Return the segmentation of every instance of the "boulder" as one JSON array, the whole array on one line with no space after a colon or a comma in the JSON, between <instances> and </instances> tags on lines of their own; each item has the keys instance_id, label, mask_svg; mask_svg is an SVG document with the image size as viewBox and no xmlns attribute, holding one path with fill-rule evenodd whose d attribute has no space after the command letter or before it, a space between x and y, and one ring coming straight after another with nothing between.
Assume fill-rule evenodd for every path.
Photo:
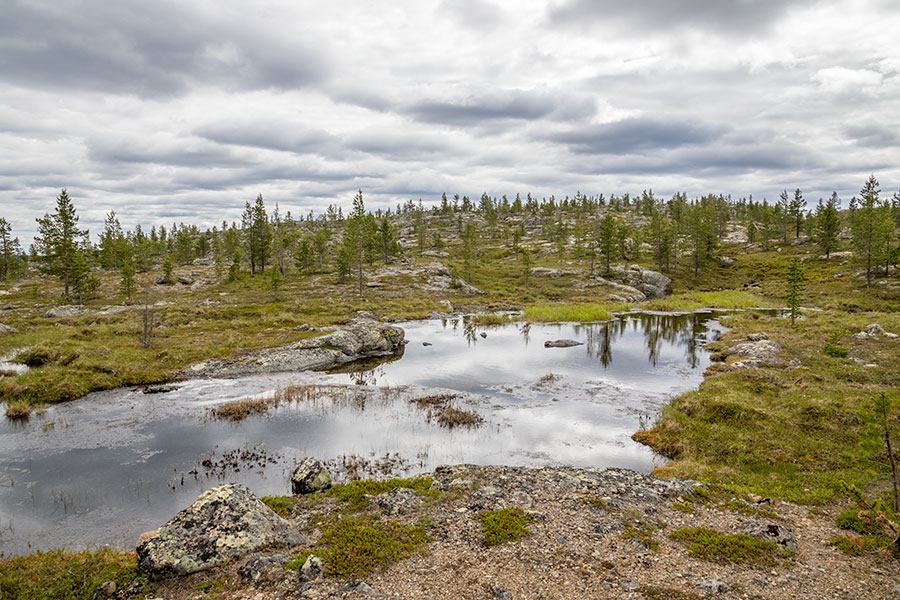
<instances>
[{"instance_id":1,"label":"boulder","mask_svg":"<svg viewBox=\"0 0 900 600\"><path fill-rule=\"evenodd\" d=\"M192 261L192 265L203 266L211 266L215 264L215 260L212 258L197 258Z\"/></svg>"},{"instance_id":2,"label":"boulder","mask_svg":"<svg viewBox=\"0 0 900 600\"><path fill-rule=\"evenodd\" d=\"M301 583L312 581L325 574L325 567L323 562L318 556L310 555L298 571L298 578Z\"/></svg>"},{"instance_id":3,"label":"boulder","mask_svg":"<svg viewBox=\"0 0 900 600\"><path fill-rule=\"evenodd\" d=\"M194 279L192 277L188 276L180 276L176 279L178 283L184 285L190 285L194 283Z\"/></svg>"},{"instance_id":4,"label":"boulder","mask_svg":"<svg viewBox=\"0 0 900 600\"><path fill-rule=\"evenodd\" d=\"M179 513L159 529L145 533L140 538L136 550L139 571L153 580L185 575L217 566L264 547L301 545L304 541L288 522L282 519L258 499L247 487L240 484L226 484L206 491L189 507Z\"/></svg>"},{"instance_id":5,"label":"boulder","mask_svg":"<svg viewBox=\"0 0 900 600\"><path fill-rule=\"evenodd\" d=\"M19 332L17 328L0 323L0 335L7 335L14 334Z\"/></svg>"},{"instance_id":6,"label":"boulder","mask_svg":"<svg viewBox=\"0 0 900 600\"><path fill-rule=\"evenodd\" d=\"M308 494L313 493L327 489L331 486L331 477L329 471L322 462L312 457L307 457L297 466L292 474L291 478L292 494Z\"/></svg>"},{"instance_id":7,"label":"boulder","mask_svg":"<svg viewBox=\"0 0 900 600\"><path fill-rule=\"evenodd\" d=\"M348 323L323 336L301 340L273 348L268 348L251 351L225 359L211 360L196 364L181 374L181 377L233 377L255 374L330 368L356 360L393 355L402 351L405 333L402 328L377 321L370 314L356 316Z\"/></svg>"},{"instance_id":8,"label":"boulder","mask_svg":"<svg viewBox=\"0 0 900 600\"><path fill-rule=\"evenodd\" d=\"M536 267L531 270L531 276L546 277L558 277L566 275L573 275L578 274L578 270L564 269L556 269L544 267Z\"/></svg>"},{"instance_id":9,"label":"boulder","mask_svg":"<svg viewBox=\"0 0 900 600\"><path fill-rule=\"evenodd\" d=\"M47 318L70 317L84 314L87 310L83 305L63 305L61 306L54 307L44 313L43 317Z\"/></svg>"},{"instance_id":10,"label":"boulder","mask_svg":"<svg viewBox=\"0 0 900 600\"><path fill-rule=\"evenodd\" d=\"M565 348L579 345L583 345L585 343L574 340L568 339L561 339L557 340L549 340L544 342L544 348Z\"/></svg>"},{"instance_id":11,"label":"boulder","mask_svg":"<svg viewBox=\"0 0 900 600\"><path fill-rule=\"evenodd\" d=\"M755 521L747 524L744 529L744 533L761 540L773 542L778 544L791 552L797 552L797 545L792 534L782 525L776 523L768 522Z\"/></svg>"}]
</instances>

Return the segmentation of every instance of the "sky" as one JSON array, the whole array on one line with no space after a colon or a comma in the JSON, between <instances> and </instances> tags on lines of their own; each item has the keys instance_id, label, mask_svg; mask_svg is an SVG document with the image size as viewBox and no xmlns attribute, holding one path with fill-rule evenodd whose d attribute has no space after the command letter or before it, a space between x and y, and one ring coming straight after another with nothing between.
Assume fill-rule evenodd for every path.
<instances>
[{"instance_id":1,"label":"sky","mask_svg":"<svg viewBox=\"0 0 900 600\"><path fill-rule=\"evenodd\" d=\"M185 222L205 227L238 219L245 203L262 194L267 207L299 215L335 204L348 208L359 188L369 209L391 207L410 199L433 203L442 195L539 196L655 191L656 196L718 194L774 200L782 189L801 188L810 205L836 190L846 203L874 172L886 196L900 189L900 6L896 0L631 0L525 0L259 1L0 0L0 213L26 245L36 230L35 218L53 210L60 189L65 187L95 240L107 212L114 210L125 228Z\"/></svg>"}]
</instances>

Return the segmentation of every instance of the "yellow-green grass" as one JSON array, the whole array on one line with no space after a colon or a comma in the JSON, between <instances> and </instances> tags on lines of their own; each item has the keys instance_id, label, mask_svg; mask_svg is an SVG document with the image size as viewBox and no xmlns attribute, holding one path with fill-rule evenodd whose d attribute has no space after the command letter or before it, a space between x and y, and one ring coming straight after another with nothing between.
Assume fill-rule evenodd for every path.
<instances>
[{"instance_id":1,"label":"yellow-green grass","mask_svg":"<svg viewBox=\"0 0 900 600\"><path fill-rule=\"evenodd\" d=\"M689 311L704 308L733 309L772 307L776 305L773 301L754 293L738 290L724 290L720 291L694 291L670 296L660 299L650 300L639 305L642 309L661 311Z\"/></svg>"},{"instance_id":2,"label":"yellow-green grass","mask_svg":"<svg viewBox=\"0 0 900 600\"><path fill-rule=\"evenodd\" d=\"M562 322L566 321L579 322L588 322L609 320L615 311L627 310L628 305L617 303L604 304L589 302L571 302L569 303L546 303L526 305L523 316L525 320L535 322Z\"/></svg>"},{"instance_id":3,"label":"yellow-green grass","mask_svg":"<svg viewBox=\"0 0 900 600\"><path fill-rule=\"evenodd\" d=\"M751 332L764 331L783 347L781 366L739 370L709 375L697 390L682 395L666 406L653 429L637 433L634 437L674 460L657 471L665 476L685 476L720 484L739 492L749 492L807 503L821 503L842 496L845 482L862 488L876 481L884 486L887 471L881 425L873 409L873 400L883 391L893 400L893 414L900 412L900 372L896 369L900 346L899 339L857 340L849 335L876 321L890 331L900 331L900 313L845 314L834 310L808 313L792 328L789 319L761 316L757 313L739 313L725 318L725 324L735 328L717 345L724 347ZM852 356L876 367L866 367L848 358L835 358L822 351L828 341L836 337ZM797 358L802 366L796 369L785 368L789 360Z\"/></svg>"},{"instance_id":4,"label":"yellow-green grass","mask_svg":"<svg viewBox=\"0 0 900 600\"><path fill-rule=\"evenodd\" d=\"M38 551L26 556L0 560L0 595L5 600L90 600L97 586L108 581L113 581L121 588L139 579L135 555L104 548L92 551L72 552L61 550Z\"/></svg>"}]
</instances>

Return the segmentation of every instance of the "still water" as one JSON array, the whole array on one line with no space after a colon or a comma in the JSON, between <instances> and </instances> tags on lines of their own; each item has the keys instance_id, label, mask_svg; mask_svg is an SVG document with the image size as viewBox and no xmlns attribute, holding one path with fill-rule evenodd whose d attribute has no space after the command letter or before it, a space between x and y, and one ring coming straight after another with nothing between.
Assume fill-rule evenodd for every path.
<instances>
[{"instance_id":1,"label":"still water","mask_svg":"<svg viewBox=\"0 0 900 600\"><path fill-rule=\"evenodd\" d=\"M701 343L717 338L721 328L712 313L678 315L630 314L595 324L525 324L479 327L462 318L402 323L408 343L402 356L387 363L360 365L341 373L290 373L230 379L188 380L169 393L145 394L141 389L120 389L92 394L77 401L52 407L23 424L0 422L0 553L8 555L53 547L82 548L106 544L131 549L141 532L158 527L208 488L223 482L242 482L259 495L289 494L289 474L304 455L326 460L339 474L354 470L362 476L409 475L449 463L534 465L619 466L647 472L661 460L629 437L644 422L651 422L666 399L697 386L709 361ZM211 419L210 408L232 400L264 396L290 385L315 385L316 399L279 405L269 413L234 423ZM447 429L411 399L434 394L450 394L453 406L479 414L484 420L480 427ZM565 337L584 344L567 348L544 348L544 342Z\"/></svg>"}]
</instances>

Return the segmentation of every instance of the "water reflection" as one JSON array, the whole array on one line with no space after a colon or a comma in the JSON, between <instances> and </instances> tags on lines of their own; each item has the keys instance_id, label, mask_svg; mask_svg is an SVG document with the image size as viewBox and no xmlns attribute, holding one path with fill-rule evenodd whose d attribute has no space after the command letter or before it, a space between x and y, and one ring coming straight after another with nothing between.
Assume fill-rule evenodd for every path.
<instances>
[{"instance_id":1,"label":"water reflection","mask_svg":"<svg viewBox=\"0 0 900 600\"><path fill-rule=\"evenodd\" d=\"M654 467L654 454L629 439L643 419L651 419L668 397L698 385L709 359L700 342L716 337L718 325L711 315L624 315L606 322L586 324L505 324L479 327L466 318L402 323L409 343L398 357L346 365L328 374L304 373L257 376L230 380L196 380L181 382L175 392L149 396L136 389L101 392L75 402L54 406L25 425L0 421L0 552L13 553L48 547L111 544L129 548L141 532L158 526L207 488L224 480L245 483L258 494L284 494L292 466L304 455L342 462L390 455L400 468L396 475L415 474L447 463L616 466L648 471ZM209 408L230 400L264 396L297 383L317 388L314 397L280 405L274 412L235 423L209 420ZM447 430L428 418L411 399L432 394L450 394L461 407L476 412L486 421L480 428ZM585 344L568 348L544 348L544 341L573 338ZM230 457L246 455L265 458L264 464L234 466Z\"/></svg>"}]
</instances>

